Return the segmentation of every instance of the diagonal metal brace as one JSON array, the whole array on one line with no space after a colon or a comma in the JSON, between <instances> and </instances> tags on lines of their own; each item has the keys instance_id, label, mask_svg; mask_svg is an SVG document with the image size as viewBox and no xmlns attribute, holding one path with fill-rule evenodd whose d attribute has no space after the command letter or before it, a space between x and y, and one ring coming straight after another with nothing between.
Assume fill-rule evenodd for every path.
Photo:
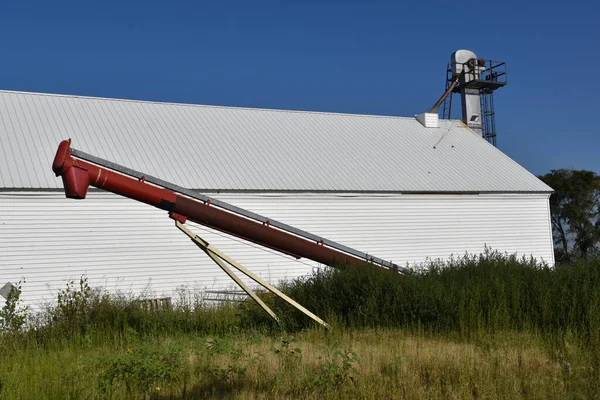
<instances>
[{"instance_id":1,"label":"diagonal metal brace","mask_svg":"<svg viewBox=\"0 0 600 400\"><path fill-rule=\"evenodd\" d=\"M276 321L280 322L278 318L274 312L226 265L228 264L271 292L327 329L330 328L328 324L317 316L289 297L260 277L254 274L237 262L229 257L187 228L180 221L175 221L176 227L184 233L206 254L255 301Z\"/></svg>"}]
</instances>

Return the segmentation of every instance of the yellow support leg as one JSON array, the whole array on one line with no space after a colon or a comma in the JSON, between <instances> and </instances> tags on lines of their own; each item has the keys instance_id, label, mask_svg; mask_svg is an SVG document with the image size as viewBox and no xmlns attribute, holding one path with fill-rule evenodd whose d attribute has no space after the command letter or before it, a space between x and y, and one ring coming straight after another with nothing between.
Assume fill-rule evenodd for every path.
<instances>
[{"instance_id":1,"label":"yellow support leg","mask_svg":"<svg viewBox=\"0 0 600 400\"><path fill-rule=\"evenodd\" d=\"M279 322L279 320L274 312L236 275L227 267L226 263L232 266L257 283L270 291L327 329L329 328L327 323L311 312L280 291L275 287L251 272L200 237L188 229L178 221L175 221L177 228L183 232L199 247L218 265L253 299L274 319Z\"/></svg>"}]
</instances>

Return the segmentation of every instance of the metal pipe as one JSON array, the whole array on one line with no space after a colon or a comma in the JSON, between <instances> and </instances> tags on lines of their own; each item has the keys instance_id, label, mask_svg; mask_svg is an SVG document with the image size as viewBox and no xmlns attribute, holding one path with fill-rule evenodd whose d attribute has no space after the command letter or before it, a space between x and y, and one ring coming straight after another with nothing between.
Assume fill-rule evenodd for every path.
<instances>
[{"instance_id":1,"label":"metal pipe","mask_svg":"<svg viewBox=\"0 0 600 400\"><path fill-rule=\"evenodd\" d=\"M444 93L438 100L434 105L429 112L430 113L435 113L440 106L445 100L450 93L454 90L460 80L461 74L456 74L452 82L452 83Z\"/></svg>"},{"instance_id":2,"label":"metal pipe","mask_svg":"<svg viewBox=\"0 0 600 400\"><path fill-rule=\"evenodd\" d=\"M276 220L255 213L247 210L205 195L197 191L188 189L149 175L84 152L71 147L70 152L73 157L116 172L128 176L138 179L144 178L145 181L168 190L172 192L181 194L200 201L204 203L208 203L221 209L270 226L314 242L323 244L327 246L365 261L368 261L383 267L388 268L406 273L410 273L409 269L378 257L355 249L342 244L297 228Z\"/></svg>"},{"instance_id":3,"label":"metal pipe","mask_svg":"<svg viewBox=\"0 0 600 400\"><path fill-rule=\"evenodd\" d=\"M307 240L275 228L217 208L204 203L145 182L144 178L134 179L72 157L69 141L60 142L52 167L55 174L62 177L66 198L85 199L89 185L136 200L169 212L171 217L183 223L187 219L192 221L299 258L303 257L327 265L348 264L357 266L366 261L321 244Z\"/></svg>"}]
</instances>

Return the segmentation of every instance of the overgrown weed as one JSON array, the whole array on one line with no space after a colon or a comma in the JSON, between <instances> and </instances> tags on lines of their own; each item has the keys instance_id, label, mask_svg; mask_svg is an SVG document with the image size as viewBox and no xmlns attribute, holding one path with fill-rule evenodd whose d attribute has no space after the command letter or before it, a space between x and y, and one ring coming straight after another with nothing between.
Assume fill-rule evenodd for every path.
<instances>
[{"instance_id":1,"label":"overgrown weed","mask_svg":"<svg viewBox=\"0 0 600 400\"><path fill-rule=\"evenodd\" d=\"M435 263L406 277L370 266L321 270L283 286L284 292L329 322L332 327L327 333L274 296L262 295L284 322L278 326L254 303L213 307L195 301L155 312L144 309L134 297L110 296L89 286L84 276L79 282L71 282L61 291L56 304L32 320L20 306L18 290L2 316L13 325L0 336L0 345L5 367L0 373L0 398L38 398L50 393L55 398L101 397L132 398L306 397L310 398L377 397L499 397L595 398L600 392L600 259L581 260L574 264L550 268L531 259L522 259L489 251L481 256L456 258L445 264Z\"/></svg>"}]
</instances>

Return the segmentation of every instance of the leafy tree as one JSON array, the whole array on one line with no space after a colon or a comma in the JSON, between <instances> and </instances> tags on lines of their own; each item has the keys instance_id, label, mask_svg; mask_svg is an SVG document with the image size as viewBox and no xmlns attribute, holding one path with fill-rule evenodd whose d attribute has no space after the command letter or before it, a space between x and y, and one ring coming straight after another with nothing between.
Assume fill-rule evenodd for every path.
<instances>
[{"instance_id":1,"label":"leafy tree","mask_svg":"<svg viewBox=\"0 0 600 400\"><path fill-rule=\"evenodd\" d=\"M555 190L550 199L552 225L556 249L557 261L568 261L574 255L586 257L600 249L600 176L591 171L558 169L539 178Z\"/></svg>"}]
</instances>

